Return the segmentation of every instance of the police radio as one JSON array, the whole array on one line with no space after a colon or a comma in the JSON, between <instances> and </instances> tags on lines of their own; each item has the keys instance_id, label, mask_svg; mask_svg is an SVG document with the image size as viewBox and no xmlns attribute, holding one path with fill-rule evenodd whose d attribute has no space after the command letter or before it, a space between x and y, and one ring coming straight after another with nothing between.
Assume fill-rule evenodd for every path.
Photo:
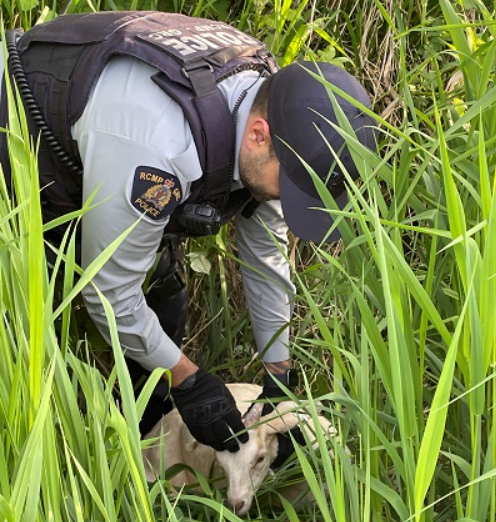
<instances>
[{"instance_id":1,"label":"police radio","mask_svg":"<svg viewBox=\"0 0 496 522\"><path fill-rule=\"evenodd\" d=\"M215 235L219 232L222 225L220 212L214 207L208 203L186 203L181 209L177 216L177 222L189 232L200 236L209 235Z\"/></svg>"}]
</instances>

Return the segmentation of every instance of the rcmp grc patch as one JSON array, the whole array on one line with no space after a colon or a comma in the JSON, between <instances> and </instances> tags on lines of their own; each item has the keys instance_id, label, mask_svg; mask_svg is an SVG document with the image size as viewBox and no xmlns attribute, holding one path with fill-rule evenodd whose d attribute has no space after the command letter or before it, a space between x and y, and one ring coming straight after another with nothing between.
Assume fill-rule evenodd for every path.
<instances>
[{"instance_id":1,"label":"rcmp grc patch","mask_svg":"<svg viewBox=\"0 0 496 522\"><path fill-rule=\"evenodd\" d=\"M155 220L160 220L170 216L181 201L182 195L180 182L177 177L172 174L157 169L152 167L141 166L136 169L133 184L131 199L131 204L138 210Z\"/></svg>"}]
</instances>

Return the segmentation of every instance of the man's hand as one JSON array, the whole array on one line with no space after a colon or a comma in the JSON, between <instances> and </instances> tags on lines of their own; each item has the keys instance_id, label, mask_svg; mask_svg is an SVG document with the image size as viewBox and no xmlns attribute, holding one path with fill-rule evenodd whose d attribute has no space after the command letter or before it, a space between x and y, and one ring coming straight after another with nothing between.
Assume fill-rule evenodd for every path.
<instances>
[{"instance_id":1,"label":"man's hand","mask_svg":"<svg viewBox=\"0 0 496 522\"><path fill-rule=\"evenodd\" d=\"M289 369L285 367L283 372L280 367L265 365L272 375L268 374L264 376L264 385L261 393L256 401L266 400L262 412L262 417L273 412L278 403L289 399L283 390L276 381L278 381L286 387L289 391L294 392L297 385L297 377ZM277 433L278 447L277 457L271 465L271 468L276 469L282 466L294 452L293 441L288 433ZM306 442L304 436L299 427L294 427L290 432L294 440L301 445L305 445Z\"/></svg>"},{"instance_id":2,"label":"man's hand","mask_svg":"<svg viewBox=\"0 0 496 522\"><path fill-rule=\"evenodd\" d=\"M184 422L195 439L202 444L209 445L217 451L227 450L231 452L239 451L239 444L248 442L249 436L241 419L241 415L236 406L234 398L225 385L217 378L200 369L194 374L185 380L177 387L172 387L171 393L177 408Z\"/></svg>"},{"instance_id":3,"label":"man's hand","mask_svg":"<svg viewBox=\"0 0 496 522\"><path fill-rule=\"evenodd\" d=\"M269 371L264 377L264 383L262 391L257 400L257 402L265 400L264 406L262 412L262 417L272 412L277 404L278 403L289 399L283 389L278 383L280 383L291 392L295 391L297 378L292 370L287 369L279 372Z\"/></svg>"}]
</instances>

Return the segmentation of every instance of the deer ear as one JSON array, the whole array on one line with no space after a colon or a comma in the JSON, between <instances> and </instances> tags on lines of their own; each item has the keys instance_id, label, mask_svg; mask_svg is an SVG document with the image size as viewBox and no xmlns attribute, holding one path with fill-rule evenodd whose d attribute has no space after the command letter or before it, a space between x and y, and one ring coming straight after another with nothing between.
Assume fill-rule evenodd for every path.
<instances>
[{"instance_id":1,"label":"deer ear","mask_svg":"<svg viewBox=\"0 0 496 522\"><path fill-rule=\"evenodd\" d=\"M279 404L276 410L269 414L264 416L261 421L266 428L268 434L285 433L289 431L300 424L304 416L293 411L298 406L293 402L287 401Z\"/></svg>"},{"instance_id":2,"label":"deer ear","mask_svg":"<svg viewBox=\"0 0 496 522\"><path fill-rule=\"evenodd\" d=\"M260 422L262 412L264 404L262 403L253 403L249 408L245 414L243 415L242 419L246 428L248 428L255 424Z\"/></svg>"}]
</instances>

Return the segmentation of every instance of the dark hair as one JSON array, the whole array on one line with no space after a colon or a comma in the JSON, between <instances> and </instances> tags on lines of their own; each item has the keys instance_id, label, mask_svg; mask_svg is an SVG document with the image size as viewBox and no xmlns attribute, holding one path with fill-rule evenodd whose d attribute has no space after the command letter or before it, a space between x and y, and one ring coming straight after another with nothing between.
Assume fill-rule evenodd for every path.
<instances>
[{"instance_id":1,"label":"dark hair","mask_svg":"<svg viewBox=\"0 0 496 522\"><path fill-rule=\"evenodd\" d=\"M257 93L255 96L253 103L251 107L250 112L260 114L263 118L267 119L268 111L268 102L271 85L272 85L272 81L275 75L271 75L264 80Z\"/></svg>"}]
</instances>

